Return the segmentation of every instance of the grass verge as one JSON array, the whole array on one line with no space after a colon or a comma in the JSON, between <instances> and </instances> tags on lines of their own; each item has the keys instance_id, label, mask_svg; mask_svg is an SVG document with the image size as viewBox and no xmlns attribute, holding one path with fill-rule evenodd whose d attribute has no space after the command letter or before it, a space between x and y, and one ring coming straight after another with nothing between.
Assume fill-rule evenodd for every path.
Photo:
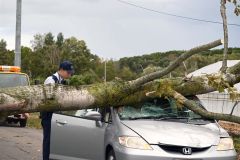
<instances>
[{"instance_id":1,"label":"grass verge","mask_svg":"<svg viewBox=\"0 0 240 160\"><path fill-rule=\"evenodd\" d=\"M39 129L42 129L41 123L41 119L39 117L39 113L31 113L29 118L28 119L27 123L27 127Z\"/></svg>"}]
</instances>

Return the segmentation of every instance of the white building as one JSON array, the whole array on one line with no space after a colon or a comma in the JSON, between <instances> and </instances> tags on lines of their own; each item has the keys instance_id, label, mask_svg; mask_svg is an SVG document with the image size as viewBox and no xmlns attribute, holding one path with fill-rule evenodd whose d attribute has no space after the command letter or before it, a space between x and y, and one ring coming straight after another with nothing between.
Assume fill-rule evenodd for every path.
<instances>
[{"instance_id":1,"label":"white building","mask_svg":"<svg viewBox=\"0 0 240 160\"><path fill-rule=\"evenodd\" d=\"M235 115L240 116L240 102L233 101L229 99L229 95L226 91L222 93L220 93L217 91L215 92L208 93L206 94L198 95L199 98L208 111L211 111L217 113L222 113L229 114L231 113L234 106L235 106L233 113L233 115ZM187 75L190 76L199 76L204 74L208 74L217 73L220 69L222 65L222 61L220 61L215 63L204 67L189 74ZM238 63L240 60L229 60L227 61L228 67L230 67ZM235 86L240 93L240 83L236 84L235 85Z\"/></svg>"}]
</instances>

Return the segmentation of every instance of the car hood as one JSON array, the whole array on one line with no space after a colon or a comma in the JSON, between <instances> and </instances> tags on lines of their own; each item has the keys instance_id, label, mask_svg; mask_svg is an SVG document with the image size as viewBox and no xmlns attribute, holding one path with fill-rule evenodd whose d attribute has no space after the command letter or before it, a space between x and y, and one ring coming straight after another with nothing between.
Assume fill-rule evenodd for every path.
<instances>
[{"instance_id":1,"label":"car hood","mask_svg":"<svg viewBox=\"0 0 240 160\"><path fill-rule=\"evenodd\" d=\"M121 122L142 137L150 144L163 144L170 145L185 146L202 148L207 147L214 145L217 145L220 139L220 130L216 124L212 123L204 125L198 125L176 122L163 121L143 120L125 120Z\"/></svg>"}]
</instances>

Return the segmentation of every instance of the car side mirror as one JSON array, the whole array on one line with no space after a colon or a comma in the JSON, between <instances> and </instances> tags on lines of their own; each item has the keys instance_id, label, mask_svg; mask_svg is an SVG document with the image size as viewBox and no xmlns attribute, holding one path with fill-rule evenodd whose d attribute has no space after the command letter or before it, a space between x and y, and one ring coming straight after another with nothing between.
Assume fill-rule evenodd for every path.
<instances>
[{"instance_id":1,"label":"car side mirror","mask_svg":"<svg viewBox=\"0 0 240 160\"><path fill-rule=\"evenodd\" d=\"M101 120L101 114L99 112L95 111L89 111L85 114L85 118L93 120L95 120L97 128L98 127L102 127L103 126Z\"/></svg>"},{"instance_id":2,"label":"car side mirror","mask_svg":"<svg viewBox=\"0 0 240 160\"><path fill-rule=\"evenodd\" d=\"M94 120L97 121L101 121L101 114L99 112L95 111L88 111L85 115L84 117L88 119Z\"/></svg>"}]
</instances>

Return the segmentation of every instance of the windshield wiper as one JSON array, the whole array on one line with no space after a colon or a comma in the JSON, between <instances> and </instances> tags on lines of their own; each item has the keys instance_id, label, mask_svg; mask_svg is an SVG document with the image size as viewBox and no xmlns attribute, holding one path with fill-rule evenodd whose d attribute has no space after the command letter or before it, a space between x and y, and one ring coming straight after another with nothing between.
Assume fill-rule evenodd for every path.
<instances>
[{"instance_id":1,"label":"windshield wiper","mask_svg":"<svg viewBox=\"0 0 240 160\"><path fill-rule=\"evenodd\" d=\"M165 121L163 120L170 121L179 122L184 123L198 125L204 125L208 123L210 123L210 122L209 120L205 120L201 118L197 118L181 117L164 117L162 118L161 118L155 120L160 120L161 122L161 120ZM200 121L195 121L197 120L202 120Z\"/></svg>"},{"instance_id":2,"label":"windshield wiper","mask_svg":"<svg viewBox=\"0 0 240 160\"><path fill-rule=\"evenodd\" d=\"M195 117L197 118L184 117L170 116L147 116L143 117L129 117L125 119L131 120L146 119L162 120L186 120L186 122L197 120L208 121L212 121L209 119L205 119L198 117L200 118Z\"/></svg>"},{"instance_id":3,"label":"windshield wiper","mask_svg":"<svg viewBox=\"0 0 240 160\"><path fill-rule=\"evenodd\" d=\"M183 117L171 116L162 115L160 116L151 116L137 117L130 117L127 119L131 120L144 119L148 119L161 120L176 119L189 119L187 117Z\"/></svg>"},{"instance_id":4,"label":"windshield wiper","mask_svg":"<svg viewBox=\"0 0 240 160\"><path fill-rule=\"evenodd\" d=\"M158 119L166 117L166 115L161 115L159 116L149 116L135 117L129 117L125 119L127 119L131 120L144 119Z\"/></svg>"},{"instance_id":5,"label":"windshield wiper","mask_svg":"<svg viewBox=\"0 0 240 160\"><path fill-rule=\"evenodd\" d=\"M171 119L175 120L184 119L189 119L186 117L179 117L175 116L177 117L173 116L168 116L170 117L163 117L155 119L157 120L167 120Z\"/></svg>"},{"instance_id":6,"label":"windshield wiper","mask_svg":"<svg viewBox=\"0 0 240 160\"><path fill-rule=\"evenodd\" d=\"M148 116L144 117L130 117L127 119L131 120L144 119L155 119L157 117L155 116Z\"/></svg>"},{"instance_id":7,"label":"windshield wiper","mask_svg":"<svg viewBox=\"0 0 240 160\"><path fill-rule=\"evenodd\" d=\"M204 121L210 121L210 122L215 120L211 119L207 119L200 117L192 117L194 118L190 118L189 117L188 122L191 121L197 120Z\"/></svg>"}]
</instances>

